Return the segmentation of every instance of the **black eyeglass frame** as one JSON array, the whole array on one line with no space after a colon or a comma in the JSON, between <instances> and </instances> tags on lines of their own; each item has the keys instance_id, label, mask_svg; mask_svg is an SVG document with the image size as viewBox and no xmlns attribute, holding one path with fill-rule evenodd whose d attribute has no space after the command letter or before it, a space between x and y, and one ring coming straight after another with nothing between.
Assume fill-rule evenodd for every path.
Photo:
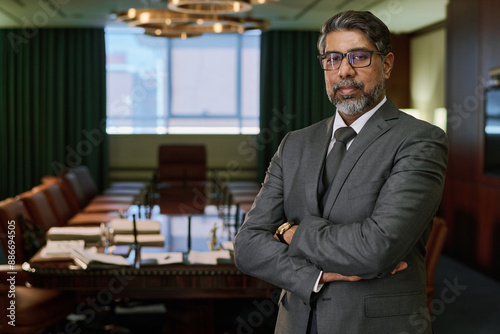
<instances>
[{"instance_id":1,"label":"black eyeglass frame","mask_svg":"<svg viewBox=\"0 0 500 334\"><path fill-rule=\"evenodd\" d=\"M346 58L349 64L352 68L362 68L367 67L371 65L372 59L373 54L378 54L384 56L388 54L377 51L360 49L362 50L357 50L346 52L348 53L332 52L326 52L328 53L318 55L317 57L320 63L321 68L326 71L330 71L339 69L341 66L344 58ZM370 55L370 61L367 65L361 66L356 66L352 64L352 58L353 60L352 54L356 53L354 52L368 52ZM323 64L322 60L326 55L336 54L341 56L341 59L337 68L329 68L327 69L323 68ZM352 56L347 56L350 55Z\"/></svg>"}]
</instances>

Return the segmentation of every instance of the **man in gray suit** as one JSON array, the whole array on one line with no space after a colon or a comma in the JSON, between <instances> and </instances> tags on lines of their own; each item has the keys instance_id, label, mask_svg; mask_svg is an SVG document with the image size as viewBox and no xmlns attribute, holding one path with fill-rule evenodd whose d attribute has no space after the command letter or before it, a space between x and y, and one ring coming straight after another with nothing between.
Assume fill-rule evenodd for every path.
<instances>
[{"instance_id":1,"label":"man in gray suit","mask_svg":"<svg viewBox=\"0 0 500 334\"><path fill-rule=\"evenodd\" d=\"M262 188L234 241L236 264L241 271L269 282L283 289L279 301L279 310L275 333L338 333L343 334L432 333L427 305L425 271L425 248L442 195L447 159L447 142L445 133L438 128L401 112L385 95L385 82L390 77L394 59L390 42L390 32L384 23L369 12L348 11L335 15L324 24L318 44L320 62L324 72L328 96L337 109L334 116L306 128L288 133L282 141L269 166ZM327 154L338 145L345 145L339 157L330 159L341 163L331 173ZM346 140L334 135L337 129L348 127L352 133Z\"/></svg>"}]
</instances>

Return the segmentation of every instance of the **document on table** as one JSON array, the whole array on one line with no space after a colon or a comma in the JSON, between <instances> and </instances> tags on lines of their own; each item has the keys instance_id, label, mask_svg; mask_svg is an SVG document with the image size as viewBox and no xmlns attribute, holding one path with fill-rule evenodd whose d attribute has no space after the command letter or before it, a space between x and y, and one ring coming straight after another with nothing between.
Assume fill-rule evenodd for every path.
<instances>
[{"instance_id":1,"label":"document on table","mask_svg":"<svg viewBox=\"0 0 500 334\"><path fill-rule=\"evenodd\" d=\"M222 242L221 243L221 247L226 250L234 251L234 248L233 241L224 241Z\"/></svg>"},{"instance_id":2,"label":"document on table","mask_svg":"<svg viewBox=\"0 0 500 334\"><path fill-rule=\"evenodd\" d=\"M189 251L188 260L189 264L201 264L216 265L220 259L227 260L231 260L231 256L229 250L222 250L205 252L195 251Z\"/></svg>"},{"instance_id":3,"label":"document on table","mask_svg":"<svg viewBox=\"0 0 500 334\"><path fill-rule=\"evenodd\" d=\"M179 263L183 263L183 252L162 252L160 253L141 253L141 261L144 261L152 265L165 265Z\"/></svg>"}]
</instances>

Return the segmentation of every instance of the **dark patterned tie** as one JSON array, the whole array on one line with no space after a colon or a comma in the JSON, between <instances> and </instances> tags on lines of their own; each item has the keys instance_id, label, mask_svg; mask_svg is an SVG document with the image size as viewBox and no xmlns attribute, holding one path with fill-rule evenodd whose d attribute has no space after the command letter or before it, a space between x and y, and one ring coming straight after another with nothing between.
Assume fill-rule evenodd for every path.
<instances>
[{"instance_id":1,"label":"dark patterned tie","mask_svg":"<svg viewBox=\"0 0 500 334\"><path fill-rule=\"evenodd\" d=\"M322 178L324 190L326 191L333 180L336 174L344 155L346 151L346 144L358 134L350 127L341 127L336 130L334 136L336 140L332 149L328 155L326 161Z\"/></svg>"}]
</instances>

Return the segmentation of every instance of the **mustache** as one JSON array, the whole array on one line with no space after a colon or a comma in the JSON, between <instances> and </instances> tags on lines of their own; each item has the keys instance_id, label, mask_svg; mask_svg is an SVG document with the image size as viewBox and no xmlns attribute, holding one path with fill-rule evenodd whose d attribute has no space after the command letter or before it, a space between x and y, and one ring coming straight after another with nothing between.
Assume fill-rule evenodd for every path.
<instances>
[{"instance_id":1,"label":"mustache","mask_svg":"<svg viewBox=\"0 0 500 334\"><path fill-rule=\"evenodd\" d=\"M356 81L352 79L345 79L333 85L334 94L335 93L340 89L343 87L348 86L353 86L361 90L365 89L364 88L364 84L362 82Z\"/></svg>"}]
</instances>

